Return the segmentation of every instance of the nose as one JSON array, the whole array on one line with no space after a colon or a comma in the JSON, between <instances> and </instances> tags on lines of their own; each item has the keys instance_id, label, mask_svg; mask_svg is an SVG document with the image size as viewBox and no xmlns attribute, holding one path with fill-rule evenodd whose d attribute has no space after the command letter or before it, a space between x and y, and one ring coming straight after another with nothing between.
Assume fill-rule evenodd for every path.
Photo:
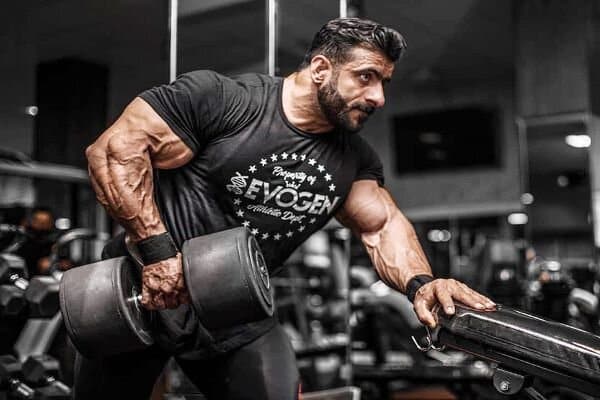
<instances>
[{"instance_id":1,"label":"nose","mask_svg":"<svg viewBox=\"0 0 600 400\"><path fill-rule=\"evenodd\" d=\"M385 102L385 97L382 83L373 86L367 91L366 96L366 101L376 108L380 108L384 106Z\"/></svg>"}]
</instances>

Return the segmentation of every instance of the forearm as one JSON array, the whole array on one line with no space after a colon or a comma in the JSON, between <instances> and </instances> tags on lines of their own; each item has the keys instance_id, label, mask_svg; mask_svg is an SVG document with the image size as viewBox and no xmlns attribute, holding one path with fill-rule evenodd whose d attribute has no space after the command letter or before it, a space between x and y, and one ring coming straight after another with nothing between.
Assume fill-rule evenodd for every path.
<instances>
[{"instance_id":1,"label":"forearm","mask_svg":"<svg viewBox=\"0 0 600 400\"><path fill-rule=\"evenodd\" d=\"M112 217L118 220L133 241L137 241L166 231L153 196L153 169L148 147L140 136L131 131L124 135L118 130L127 129L122 126L114 126L100 141L89 147L86 153L88 158L90 177L98 199Z\"/></svg>"},{"instance_id":2,"label":"forearm","mask_svg":"<svg viewBox=\"0 0 600 400\"><path fill-rule=\"evenodd\" d=\"M413 227L396 205L390 193L374 181L354 181L352 189L342 208L336 216L340 222L349 227L360 237L380 278L389 286L406 294L406 288L411 279L418 275L432 275L431 269ZM414 298L414 307L420 321L430 327L435 327L436 321L430 309L439 302L447 313L454 313L453 299L478 309L493 310L495 306L492 301L468 288L463 284L452 279L437 279L418 287L411 284L411 294Z\"/></svg>"}]
</instances>

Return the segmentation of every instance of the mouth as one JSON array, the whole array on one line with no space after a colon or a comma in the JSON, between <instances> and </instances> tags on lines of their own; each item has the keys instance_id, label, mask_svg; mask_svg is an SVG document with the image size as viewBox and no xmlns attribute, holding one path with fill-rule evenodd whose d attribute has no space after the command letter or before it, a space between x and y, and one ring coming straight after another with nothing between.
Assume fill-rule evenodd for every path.
<instances>
[{"instance_id":1,"label":"mouth","mask_svg":"<svg viewBox=\"0 0 600 400\"><path fill-rule=\"evenodd\" d=\"M352 110L356 110L367 116L370 116L375 110L374 108L369 106L363 105L359 105L352 107Z\"/></svg>"},{"instance_id":2,"label":"mouth","mask_svg":"<svg viewBox=\"0 0 600 400\"><path fill-rule=\"evenodd\" d=\"M363 108L355 108L355 109L358 113L358 118L361 123L365 121L372 115L373 111L374 110L367 110Z\"/></svg>"}]
</instances>

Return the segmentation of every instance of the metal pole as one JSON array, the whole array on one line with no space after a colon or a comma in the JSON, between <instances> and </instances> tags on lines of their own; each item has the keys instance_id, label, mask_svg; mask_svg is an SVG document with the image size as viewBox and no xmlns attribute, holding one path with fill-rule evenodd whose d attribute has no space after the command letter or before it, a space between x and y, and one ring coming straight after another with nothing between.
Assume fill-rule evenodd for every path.
<instances>
[{"instance_id":1,"label":"metal pole","mask_svg":"<svg viewBox=\"0 0 600 400\"><path fill-rule=\"evenodd\" d=\"M347 16L347 8L348 10L347 4L347 0L340 0L339 5L339 17L342 18L346 18Z\"/></svg>"},{"instance_id":2,"label":"metal pole","mask_svg":"<svg viewBox=\"0 0 600 400\"><path fill-rule=\"evenodd\" d=\"M267 71L268 75L273 76L275 75L276 61L276 10L277 4L276 0L267 0L267 25L268 23L267 32Z\"/></svg>"},{"instance_id":3,"label":"metal pole","mask_svg":"<svg viewBox=\"0 0 600 400\"><path fill-rule=\"evenodd\" d=\"M177 38L178 16L178 0L170 0L169 3L169 71L169 82L173 82L176 78L177 74Z\"/></svg>"}]
</instances>

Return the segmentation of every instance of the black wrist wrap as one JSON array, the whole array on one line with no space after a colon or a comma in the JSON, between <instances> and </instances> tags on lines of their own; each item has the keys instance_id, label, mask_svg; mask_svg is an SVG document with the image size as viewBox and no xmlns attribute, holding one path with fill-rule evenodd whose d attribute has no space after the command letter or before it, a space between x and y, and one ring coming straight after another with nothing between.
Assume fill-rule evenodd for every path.
<instances>
[{"instance_id":1,"label":"black wrist wrap","mask_svg":"<svg viewBox=\"0 0 600 400\"><path fill-rule=\"evenodd\" d=\"M178 251L177 247L174 242L171 236L167 231L163 233L146 238L137 243L137 247L144 265L150 265L169 258L175 257Z\"/></svg>"},{"instance_id":2,"label":"black wrist wrap","mask_svg":"<svg viewBox=\"0 0 600 400\"><path fill-rule=\"evenodd\" d=\"M434 280L433 276L427 275L416 275L409 280L406 286L406 295L409 300L413 303L417 291L424 285Z\"/></svg>"}]
</instances>

